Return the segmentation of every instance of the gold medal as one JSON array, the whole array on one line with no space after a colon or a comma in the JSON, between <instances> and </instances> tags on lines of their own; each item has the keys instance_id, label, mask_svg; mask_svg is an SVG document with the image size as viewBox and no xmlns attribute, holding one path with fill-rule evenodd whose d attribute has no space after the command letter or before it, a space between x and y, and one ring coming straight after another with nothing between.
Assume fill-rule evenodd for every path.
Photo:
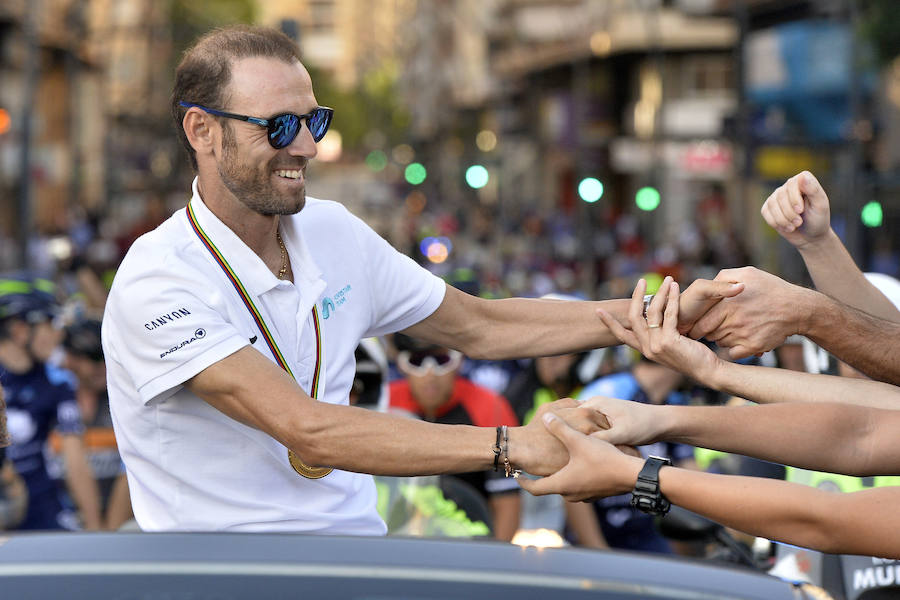
<instances>
[{"instance_id":1,"label":"gold medal","mask_svg":"<svg viewBox=\"0 0 900 600\"><path fill-rule=\"evenodd\" d=\"M298 474L309 479L319 479L324 477L333 471L333 468L323 467L312 467L303 462L300 458L294 451L289 449L288 452L288 457L291 465Z\"/></svg>"}]
</instances>

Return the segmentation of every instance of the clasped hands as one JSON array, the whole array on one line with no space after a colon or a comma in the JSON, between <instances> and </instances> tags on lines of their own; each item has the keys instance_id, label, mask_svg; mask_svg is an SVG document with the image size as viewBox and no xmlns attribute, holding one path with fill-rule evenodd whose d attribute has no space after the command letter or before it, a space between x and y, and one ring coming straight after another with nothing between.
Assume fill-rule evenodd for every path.
<instances>
[{"instance_id":1,"label":"clasped hands","mask_svg":"<svg viewBox=\"0 0 900 600\"><path fill-rule=\"evenodd\" d=\"M714 281L698 280L682 294L672 278L666 278L644 314L643 299L647 284L641 279L635 289L627 313L628 327L606 311L598 310L598 315L614 336L655 362L671 367L699 380L711 376L723 361L713 351L695 338L705 337L727 347L732 358L746 357L774 348L793 332L787 320L772 318L773 303L763 298L776 291L789 298L795 287L767 273L749 267L722 271ZM546 409L536 417L565 449L569 457L564 466L546 477L537 480L521 479L520 485L534 495L558 493L571 502L625 493L632 490L644 460L633 447L660 441L665 432L665 407L596 396L583 403L564 404L564 410ZM571 422L572 410L581 411L577 423ZM596 427L592 430L584 424L590 422Z\"/></svg>"}]
</instances>

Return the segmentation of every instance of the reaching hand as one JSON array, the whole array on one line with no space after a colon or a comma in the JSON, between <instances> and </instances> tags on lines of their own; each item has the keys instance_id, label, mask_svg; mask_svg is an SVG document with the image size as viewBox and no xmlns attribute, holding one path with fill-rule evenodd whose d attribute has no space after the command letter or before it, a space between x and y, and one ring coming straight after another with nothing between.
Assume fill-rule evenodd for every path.
<instances>
[{"instance_id":1,"label":"reaching hand","mask_svg":"<svg viewBox=\"0 0 900 600\"><path fill-rule=\"evenodd\" d=\"M808 318L809 296L813 292L786 282L775 276L753 267L722 270L716 277L716 281L739 282L745 283L745 290L735 297L725 299L716 305L693 326L688 335L695 340L704 337L728 349L732 359L742 358L768 351L782 344L787 337L796 333L802 333L802 322Z\"/></svg>"},{"instance_id":2,"label":"reaching hand","mask_svg":"<svg viewBox=\"0 0 900 600\"><path fill-rule=\"evenodd\" d=\"M662 407L657 405L653 405L601 396L595 396L584 402L583 406L604 414L609 422L609 428L590 435L617 446L638 446L650 444L660 441L663 431L664 423Z\"/></svg>"},{"instance_id":3,"label":"reaching hand","mask_svg":"<svg viewBox=\"0 0 900 600\"><path fill-rule=\"evenodd\" d=\"M611 315L601 309L597 311L604 323L619 340L642 353L645 357L702 381L705 374L719 365L720 359L709 349L700 343L684 336L679 333L679 312L681 304L678 284L667 278L648 307L646 319L643 318L643 296L647 283L641 278L634 291L628 313L631 324L631 331L627 330Z\"/></svg>"},{"instance_id":4,"label":"reaching hand","mask_svg":"<svg viewBox=\"0 0 900 600\"><path fill-rule=\"evenodd\" d=\"M824 238L830 230L830 211L828 197L815 177L806 170L789 179L772 193L762 206L761 213L767 223L789 242L799 249Z\"/></svg>"},{"instance_id":5,"label":"reaching hand","mask_svg":"<svg viewBox=\"0 0 900 600\"><path fill-rule=\"evenodd\" d=\"M560 469L548 477L536 480L524 478L520 479L520 486L534 495L561 494L567 501L578 501L619 494L630 491L634 486L643 463L642 459L626 455L607 442L587 436L571 427L563 420L552 414L548 414L543 417L542 422L550 433L563 445L569 456L568 462Z\"/></svg>"},{"instance_id":6,"label":"reaching hand","mask_svg":"<svg viewBox=\"0 0 900 600\"><path fill-rule=\"evenodd\" d=\"M581 433L589 434L609 428L609 422L602 413L569 398L542 405L538 410L534 418L525 426L510 432L510 459L518 467L529 473L537 475L547 475L560 469L568 461L568 454L563 444L547 431L540 418L547 414L552 414L564 420Z\"/></svg>"},{"instance_id":7,"label":"reaching hand","mask_svg":"<svg viewBox=\"0 0 900 600\"><path fill-rule=\"evenodd\" d=\"M678 323L678 329L682 334L690 331L696 322L723 299L733 297L741 293L744 288L742 282L716 281L697 279L688 287L680 297ZM666 278L660 289L672 282L672 278Z\"/></svg>"}]
</instances>

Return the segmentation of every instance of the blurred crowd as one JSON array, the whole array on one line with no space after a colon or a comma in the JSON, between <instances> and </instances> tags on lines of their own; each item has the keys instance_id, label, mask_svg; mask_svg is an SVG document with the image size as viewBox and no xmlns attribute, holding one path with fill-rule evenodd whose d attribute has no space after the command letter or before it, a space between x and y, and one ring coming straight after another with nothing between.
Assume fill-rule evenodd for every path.
<instances>
[{"instance_id":1,"label":"blurred crowd","mask_svg":"<svg viewBox=\"0 0 900 600\"><path fill-rule=\"evenodd\" d=\"M119 260L135 238L162 222L174 208L159 197L147 197L140 210L103 217L81 214L61 216L57 233L31 238L28 251L33 270L7 271L0 282L0 317L19 316L30 329L21 336L20 350L41 374L25 382L6 374L3 386L32 386L48 400L37 410L9 407L9 428L12 438L3 469L0 526L12 529L119 529L131 519L126 477L117 453L106 394L100 325L106 293ZM721 269L749 262L719 190L712 188L696 201L696 219L685 223L671 240L653 240L634 215L609 210L584 245L577 213L552 210L504 216L503 227L489 210L475 210L464 217L450 212L409 213L402 226L385 233L396 244L464 292L490 297L529 296L565 300L583 298L584 281L594 282L592 300L628 296L639 277L648 279L650 293L669 274L685 286L698 277L711 278ZM517 361L473 361L450 349L425 344L398 334L384 339L365 339L357 351L357 375L351 403L437 422L495 427L526 424L541 405L565 397L609 396L647 404L718 405L744 401L698 385L676 371L643 358L625 345L578 354ZM716 552L707 545L674 540L662 534L653 518L630 506L628 494L585 503L565 503L560 496L532 497L501 472L403 479L378 477L379 508L393 534L489 537L526 544L580 546L705 556ZM665 456L686 468L785 478L785 469L778 465L672 443L659 443L639 449L645 455ZM795 335L780 348L745 362L816 372L840 372L838 364L820 356ZM450 241L446 260L430 260L421 243L429 235ZM0 344L0 368L10 357L7 340ZM11 256L8 240L0 240L0 259ZM887 278L886 296L895 293L896 280Z\"/></svg>"},{"instance_id":2,"label":"blurred crowd","mask_svg":"<svg viewBox=\"0 0 900 600\"><path fill-rule=\"evenodd\" d=\"M433 210L407 211L404 219L381 231L396 246L438 274L450 280L472 279L478 286L463 287L466 291L488 297L538 297L551 293L572 294L597 300L627 296L640 276L658 284L668 274L686 285L698 278L712 278L721 269L750 264L742 232L736 229L722 189L717 183L700 187L692 203L691 217L662 233L653 223L661 214L650 218L612 203L586 207L537 206L500 212L496 207L477 204L453 210L440 206ZM429 239L447 246L448 252L428 258Z\"/></svg>"}]
</instances>

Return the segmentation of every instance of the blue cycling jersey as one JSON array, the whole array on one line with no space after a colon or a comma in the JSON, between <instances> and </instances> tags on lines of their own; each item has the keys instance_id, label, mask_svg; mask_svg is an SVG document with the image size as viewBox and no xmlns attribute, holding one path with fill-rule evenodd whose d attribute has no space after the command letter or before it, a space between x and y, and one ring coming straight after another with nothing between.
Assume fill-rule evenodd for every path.
<instances>
[{"instance_id":1,"label":"blue cycling jersey","mask_svg":"<svg viewBox=\"0 0 900 600\"><path fill-rule=\"evenodd\" d=\"M75 388L72 374L51 365L37 364L26 373L12 373L0 366L0 379L6 395L8 428L12 443L7 449L7 455L26 484L29 496L28 512L19 529L57 529L62 526L57 519L63 508L58 495L58 486L50 478L46 467L45 448L50 432L55 429L62 434L79 434L84 431L75 397Z\"/></svg>"},{"instance_id":2,"label":"blue cycling jersey","mask_svg":"<svg viewBox=\"0 0 900 600\"><path fill-rule=\"evenodd\" d=\"M671 552L668 542L655 528L653 516L642 513L630 505L631 493L599 499L593 503L605 539L611 547L649 552L666 553ZM631 372L621 372L601 378L587 385L578 395L579 400L585 400L594 396L603 396L645 403L650 403L648 396ZM653 455L672 459L674 463L693 457L693 447L689 445L665 442L659 442L637 448L645 457ZM672 392L666 399L665 404L686 404L684 396L678 392Z\"/></svg>"}]
</instances>

